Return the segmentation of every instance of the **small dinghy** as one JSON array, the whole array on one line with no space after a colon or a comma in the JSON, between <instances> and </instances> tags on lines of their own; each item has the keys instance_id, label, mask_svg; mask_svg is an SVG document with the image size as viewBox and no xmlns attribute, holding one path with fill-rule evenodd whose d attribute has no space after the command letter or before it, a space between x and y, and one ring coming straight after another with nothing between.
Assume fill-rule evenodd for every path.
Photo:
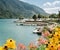
<instances>
[{"instance_id":1,"label":"small dinghy","mask_svg":"<svg viewBox=\"0 0 60 50\"><path fill-rule=\"evenodd\" d=\"M42 28L37 28L32 32L35 34L41 35L42 33Z\"/></svg>"}]
</instances>

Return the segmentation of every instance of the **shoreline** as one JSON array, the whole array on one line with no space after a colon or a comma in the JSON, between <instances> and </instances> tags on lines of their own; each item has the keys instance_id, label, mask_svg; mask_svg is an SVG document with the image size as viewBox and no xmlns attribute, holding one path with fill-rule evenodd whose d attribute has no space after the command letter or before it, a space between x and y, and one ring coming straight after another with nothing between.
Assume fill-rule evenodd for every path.
<instances>
[{"instance_id":1,"label":"shoreline","mask_svg":"<svg viewBox=\"0 0 60 50\"><path fill-rule=\"evenodd\" d=\"M48 20L39 20L35 21L30 19L31 20L27 19L29 20L22 19L24 20L18 20L13 22L18 23L21 25L31 25L42 26L47 26L47 25L56 23L57 22L52 22Z\"/></svg>"}]
</instances>

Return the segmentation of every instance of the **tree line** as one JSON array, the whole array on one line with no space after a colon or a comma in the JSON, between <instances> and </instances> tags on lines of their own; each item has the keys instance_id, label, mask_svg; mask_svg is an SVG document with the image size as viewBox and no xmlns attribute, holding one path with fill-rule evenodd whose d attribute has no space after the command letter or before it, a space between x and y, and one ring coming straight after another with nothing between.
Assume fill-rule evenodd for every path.
<instances>
[{"instance_id":1,"label":"tree line","mask_svg":"<svg viewBox=\"0 0 60 50\"><path fill-rule=\"evenodd\" d=\"M51 14L48 16L44 16L40 14L38 14L38 17L37 15L33 15L32 17L36 22L37 17L39 19L42 18L59 18L60 20L60 10L58 14Z\"/></svg>"},{"instance_id":2,"label":"tree line","mask_svg":"<svg viewBox=\"0 0 60 50\"><path fill-rule=\"evenodd\" d=\"M32 17L32 20L33 18L35 22L37 20L35 19L46 18L59 18L60 20L60 15L60 11L58 11L59 13L57 14L50 14L47 16L46 16L39 14L38 15L34 14ZM22 16L20 16L19 19L24 19L24 17Z\"/></svg>"}]
</instances>

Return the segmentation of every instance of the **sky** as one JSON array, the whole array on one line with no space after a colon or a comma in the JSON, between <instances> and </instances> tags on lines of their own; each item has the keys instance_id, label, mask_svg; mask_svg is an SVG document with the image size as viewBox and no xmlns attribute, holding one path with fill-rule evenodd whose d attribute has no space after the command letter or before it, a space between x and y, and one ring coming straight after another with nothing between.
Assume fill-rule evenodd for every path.
<instances>
[{"instance_id":1,"label":"sky","mask_svg":"<svg viewBox=\"0 0 60 50\"><path fill-rule=\"evenodd\" d=\"M26 2L30 4L35 5L43 9L48 13L50 14L54 13L58 13L58 12L60 9L60 0L22 0L20 1Z\"/></svg>"}]
</instances>

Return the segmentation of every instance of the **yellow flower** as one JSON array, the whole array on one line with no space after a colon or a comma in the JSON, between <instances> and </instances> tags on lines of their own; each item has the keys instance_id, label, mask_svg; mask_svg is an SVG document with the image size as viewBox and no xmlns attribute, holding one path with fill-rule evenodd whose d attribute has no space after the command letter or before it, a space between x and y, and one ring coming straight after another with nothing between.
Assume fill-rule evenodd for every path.
<instances>
[{"instance_id":1,"label":"yellow flower","mask_svg":"<svg viewBox=\"0 0 60 50\"><path fill-rule=\"evenodd\" d=\"M49 50L49 48L45 48L45 50Z\"/></svg>"},{"instance_id":2,"label":"yellow flower","mask_svg":"<svg viewBox=\"0 0 60 50\"><path fill-rule=\"evenodd\" d=\"M50 49L48 50L56 50L56 48L55 44L49 44L48 48Z\"/></svg>"},{"instance_id":3,"label":"yellow flower","mask_svg":"<svg viewBox=\"0 0 60 50\"><path fill-rule=\"evenodd\" d=\"M57 29L60 31L60 28Z\"/></svg>"},{"instance_id":4,"label":"yellow flower","mask_svg":"<svg viewBox=\"0 0 60 50\"><path fill-rule=\"evenodd\" d=\"M58 31L58 28L56 26L55 30Z\"/></svg>"},{"instance_id":5,"label":"yellow flower","mask_svg":"<svg viewBox=\"0 0 60 50\"><path fill-rule=\"evenodd\" d=\"M57 49L60 49L60 44L58 44Z\"/></svg>"},{"instance_id":6,"label":"yellow flower","mask_svg":"<svg viewBox=\"0 0 60 50\"><path fill-rule=\"evenodd\" d=\"M55 29L56 31L60 31L60 27L56 27Z\"/></svg>"},{"instance_id":7,"label":"yellow flower","mask_svg":"<svg viewBox=\"0 0 60 50\"><path fill-rule=\"evenodd\" d=\"M12 39L8 39L6 42L6 43L8 47L8 48L15 49L16 47L15 41Z\"/></svg>"},{"instance_id":8,"label":"yellow flower","mask_svg":"<svg viewBox=\"0 0 60 50\"><path fill-rule=\"evenodd\" d=\"M0 46L0 50L3 50L3 47Z\"/></svg>"},{"instance_id":9,"label":"yellow flower","mask_svg":"<svg viewBox=\"0 0 60 50\"><path fill-rule=\"evenodd\" d=\"M45 50L55 50L60 49L60 27L56 27L55 29L55 33L53 34L52 32L51 37L50 39L49 37L49 42L51 43L48 44L48 48L45 48Z\"/></svg>"},{"instance_id":10,"label":"yellow flower","mask_svg":"<svg viewBox=\"0 0 60 50\"><path fill-rule=\"evenodd\" d=\"M4 44L3 49L4 50L8 50L8 48L7 44Z\"/></svg>"},{"instance_id":11,"label":"yellow flower","mask_svg":"<svg viewBox=\"0 0 60 50\"><path fill-rule=\"evenodd\" d=\"M54 43L55 41L55 39L53 38L51 38L49 39L50 43Z\"/></svg>"}]
</instances>

